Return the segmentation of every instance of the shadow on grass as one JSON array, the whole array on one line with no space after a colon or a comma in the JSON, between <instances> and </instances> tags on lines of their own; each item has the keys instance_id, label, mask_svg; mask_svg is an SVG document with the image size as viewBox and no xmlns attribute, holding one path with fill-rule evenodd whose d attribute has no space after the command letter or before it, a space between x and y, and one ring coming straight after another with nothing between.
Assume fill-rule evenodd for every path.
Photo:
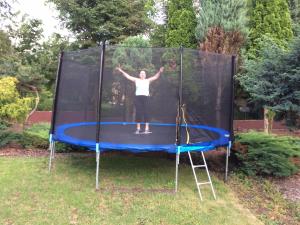
<instances>
[{"instance_id":1,"label":"shadow on grass","mask_svg":"<svg viewBox=\"0 0 300 225\"><path fill-rule=\"evenodd\" d=\"M160 158L160 153L156 156L143 154L129 154L121 152L108 152L101 155L100 160L100 178L101 186L112 191L125 192L151 192L174 193L175 161L172 161L165 158ZM92 154L74 154L66 155L66 157L59 157L55 160L54 165L55 170L63 176L81 176L90 177L88 180L95 179L96 163L95 154L91 153Z\"/></svg>"}]
</instances>

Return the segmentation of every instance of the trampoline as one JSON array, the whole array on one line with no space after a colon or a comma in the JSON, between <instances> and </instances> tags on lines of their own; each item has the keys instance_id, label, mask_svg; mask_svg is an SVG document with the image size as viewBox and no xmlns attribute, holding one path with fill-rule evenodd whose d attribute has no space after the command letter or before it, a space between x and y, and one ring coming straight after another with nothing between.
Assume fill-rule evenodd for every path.
<instances>
[{"instance_id":1,"label":"trampoline","mask_svg":"<svg viewBox=\"0 0 300 225\"><path fill-rule=\"evenodd\" d=\"M228 161L233 133L233 76L235 72L235 56L229 55L213 54L193 49L179 48L144 48L120 46L110 46L103 43L98 47L61 53L58 67L50 133L50 149L49 172L55 155L55 142L62 142L83 147L96 153L96 189L99 189L99 175L100 153L113 150L135 152L156 152L161 151L176 154L175 192L178 188L178 169L180 154L187 153L189 157L200 198L202 198L199 186L209 184L215 198L215 194L204 156L204 152L222 147L226 148L225 180L227 179L228 167ZM142 118L137 103L138 98L135 89L135 83L120 75L119 65L133 77L138 77L140 70L151 77L163 68L156 79L149 81L149 93L146 97L147 105L142 110L147 111L147 122L146 115ZM205 168L208 176L208 182L199 182L195 170L197 168ZM192 152L200 152L204 163L196 166L192 159ZM151 132L136 132L138 123L142 129L146 129L148 124ZM144 121L140 121L141 117Z\"/></svg>"},{"instance_id":2,"label":"trampoline","mask_svg":"<svg viewBox=\"0 0 300 225\"><path fill-rule=\"evenodd\" d=\"M152 134L144 134L134 135L134 132L136 123L132 122L102 122L99 124L103 129L103 130L99 147L101 151L116 150L124 150L134 152L161 151L165 151L169 153L177 153L177 146L172 136L164 135L173 131L176 124L156 123L150 123ZM95 150L96 143L95 140L91 140L87 134L92 133L96 131L96 122L86 122L82 123L74 123L62 125L57 128L57 133L53 138L54 140L80 146L86 147L91 150ZM206 151L214 149L220 146L228 146L230 134L226 130L206 126L186 124L188 125L180 125L184 129L188 128L193 131L201 133L202 132L209 133L216 138L210 142L207 137L200 135L199 134L198 141L192 144L185 144L181 145L181 152L194 151ZM139 143L152 143L150 144L137 144ZM181 138L186 139L185 134Z\"/></svg>"}]
</instances>

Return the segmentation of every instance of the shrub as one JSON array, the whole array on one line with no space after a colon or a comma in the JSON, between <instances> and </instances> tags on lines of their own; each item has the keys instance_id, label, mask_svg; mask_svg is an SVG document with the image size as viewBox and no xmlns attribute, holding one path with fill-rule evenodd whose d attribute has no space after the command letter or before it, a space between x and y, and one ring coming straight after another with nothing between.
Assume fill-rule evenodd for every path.
<instances>
[{"instance_id":1,"label":"shrub","mask_svg":"<svg viewBox=\"0 0 300 225\"><path fill-rule=\"evenodd\" d=\"M20 94L17 89L18 80L16 78L12 77L3 77L1 78L0 79L0 117L5 120L8 121L16 121L21 122L25 120L26 116L30 110L31 108L32 98L28 97L21 97Z\"/></svg>"},{"instance_id":2,"label":"shrub","mask_svg":"<svg viewBox=\"0 0 300 225\"><path fill-rule=\"evenodd\" d=\"M256 132L250 132L248 133L238 134L236 137L236 141L246 148L244 151L241 151L241 146L236 149L236 155L240 165L240 169L244 172L249 175L270 175L280 177L288 176L293 174L297 172L299 168L291 161L292 157L300 157L300 138L296 138L284 136L267 135L267 134Z\"/></svg>"},{"instance_id":3,"label":"shrub","mask_svg":"<svg viewBox=\"0 0 300 225\"><path fill-rule=\"evenodd\" d=\"M8 128L10 124L6 121L0 119L0 132L4 131Z\"/></svg>"},{"instance_id":4,"label":"shrub","mask_svg":"<svg viewBox=\"0 0 300 225\"><path fill-rule=\"evenodd\" d=\"M52 109L53 101L53 96L51 91L45 90L43 89L40 93L40 101L38 105L37 110L44 111L50 111Z\"/></svg>"},{"instance_id":5,"label":"shrub","mask_svg":"<svg viewBox=\"0 0 300 225\"><path fill-rule=\"evenodd\" d=\"M19 142L22 137L22 135L18 133L16 133L9 131L0 131L0 148L4 147L8 144L13 143L19 143Z\"/></svg>"},{"instance_id":6,"label":"shrub","mask_svg":"<svg viewBox=\"0 0 300 225\"><path fill-rule=\"evenodd\" d=\"M20 141L21 145L25 148L33 148L48 149L49 145L49 136L50 124L46 123L38 123L40 124L35 124L29 128L28 128L23 132L22 137ZM72 150L77 148L74 146L62 143L57 143L56 146L56 151L59 152L69 151Z\"/></svg>"}]
</instances>

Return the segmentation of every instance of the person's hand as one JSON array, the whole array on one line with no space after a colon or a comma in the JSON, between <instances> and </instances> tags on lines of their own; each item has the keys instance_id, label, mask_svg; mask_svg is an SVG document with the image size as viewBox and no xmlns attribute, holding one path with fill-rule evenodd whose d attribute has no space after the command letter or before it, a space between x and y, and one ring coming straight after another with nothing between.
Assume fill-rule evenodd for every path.
<instances>
[{"instance_id":1,"label":"person's hand","mask_svg":"<svg viewBox=\"0 0 300 225\"><path fill-rule=\"evenodd\" d=\"M160 73L163 73L164 69L164 67L161 67L159 70Z\"/></svg>"},{"instance_id":2,"label":"person's hand","mask_svg":"<svg viewBox=\"0 0 300 225\"><path fill-rule=\"evenodd\" d=\"M121 72L121 68L119 64L116 68L117 71Z\"/></svg>"}]
</instances>

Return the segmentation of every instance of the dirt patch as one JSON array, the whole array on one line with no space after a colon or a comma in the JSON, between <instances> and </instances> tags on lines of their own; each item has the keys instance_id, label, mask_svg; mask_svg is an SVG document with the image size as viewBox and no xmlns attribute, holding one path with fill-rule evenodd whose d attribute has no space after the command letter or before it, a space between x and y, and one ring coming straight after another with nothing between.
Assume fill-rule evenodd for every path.
<instances>
[{"instance_id":1,"label":"dirt patch","mask_svg":"<svg viewBox=\"0 0 300 225\"><path fill-rule=\"evenodd\" d=\"M270 180L256 177L252 178L248 177L242 177L232 176L228 183L230 187L235 193L240 200L243 205L249 209L256 215L266 224L279 224L298 225L300 224L299 211L300 206L299 202L293 202L287 199L284 199L284 197L277 187L274 182L270 182Z\"/></svg>"},{"instance_id":2,"label":"dirt patch","mask_svg":"<svg viewBox=\"0 0 300 225\"><path fill-rule=\"evenodd\" d=\"M13 156L30 157L41 157L48 156L49 154L49 152L45 150L39 149L30 149L12 148L1 148L0 151L0 157L3 156L8 156L6 157Z\"/></svg>"},{"instance_id":3,"label":"dirt patch","mask_svg":"<svg viewBox=\"0 0 300 225\"><path fill-rule=\"evenodd\" d=\"M300 202L300 172L296 174L287 178L277 179L273 179L273 182L282 193L283 193L284 197L292 201Z\"/></svg>"},{"instance_id":4,"label":"dirt patch","mask_svg":"<svg viewBox=\"0 0 300 225\"><path fill-rule=\"evenodd\" d=\"M6 148L1 148L0 151L0 157L49 157L50 152L49 150L41 149L29 149L17 148L10 147ZM67 152L60 153L62 152L56 153L55 152L55 157L59 158L64 157L76 156L77 157L95 157L95 152L84 151L84 152L79 151L77 152L71 152L65 153Z\"/></svg>"}]
</instances>

